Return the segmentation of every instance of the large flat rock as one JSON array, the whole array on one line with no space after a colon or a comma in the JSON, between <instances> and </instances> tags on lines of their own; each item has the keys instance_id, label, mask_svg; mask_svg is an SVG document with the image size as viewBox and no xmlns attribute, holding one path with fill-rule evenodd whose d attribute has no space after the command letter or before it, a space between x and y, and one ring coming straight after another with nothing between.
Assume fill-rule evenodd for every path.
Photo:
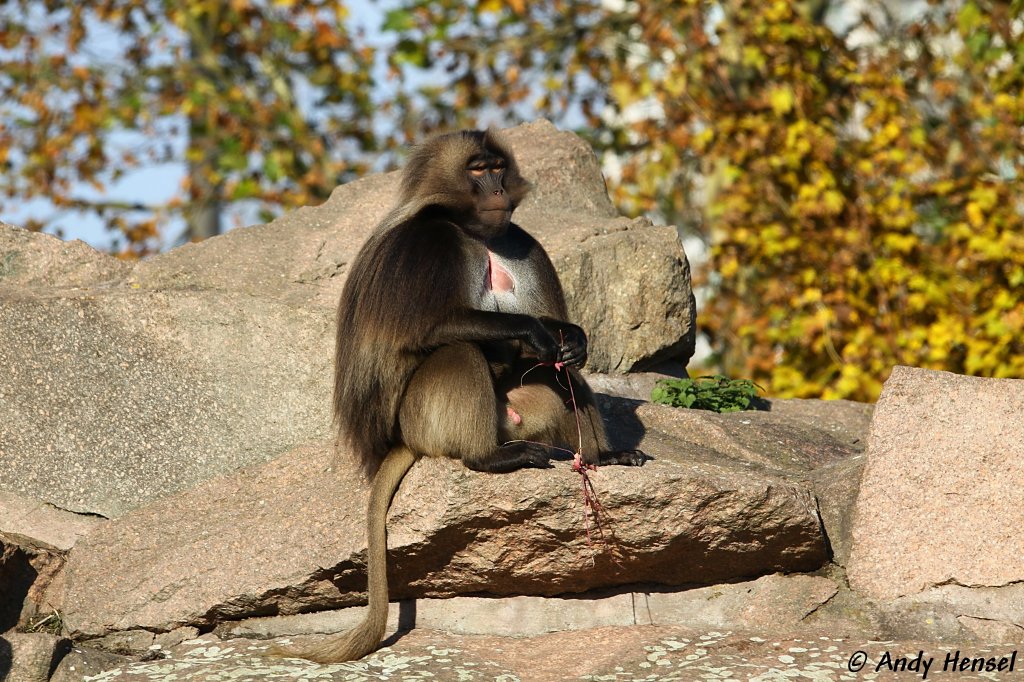
<instances>
[{"instance_id":1,"label":"large flat rock","mask_svg":"<svg viewBox=\"0 0 1024 682\"><path fill-rule=\"evenodd\" d=\"M332 320L326 313L242 294L211 291L155 291L118 288L53 294L34 289L0 291L0 365L6 369L0 383L0 460L5 473L0 479L0 489L43 500L63 509L112 517L225 472L273 456L299 443L329 434Z\"/></svg>"},{"instance_id":2,"label":"large flat rock","mask_svg":"<svg viewBox=\"0 0 1024 682\"><path fill-rule=\"evenodd\" d=\"M868 454L856 508L849 568L850 586L872 599L889 600L948 584L970 587L1000 587L1024 581L1024 536L1021 532L1021 511L1024 507L1024 380L986 379L898 366L885 384L872 421Z\"/></svg>"},{"instance_id":3,"label":"large flat rock","mask_svg":"<svg viewBox=\"0 0 1024 682\"><path fill-rule=\"evenodd\" d=\"M499 598L481 597L424 598L403 602L390 609L385 638L411 626L455 634L480 634L519 637L555 632L576 631L599 627L633 625L680 625L699 628L735 629L768 627L790 629L801 626L807 617L829 602L838 592L836 582L821 576L772 574L755 580L697 588L651 592L618 592L612 596L594 595L563 597L520 596ZM356 626L365 615L366 607L353 607L338 610L287 616L264 617L228 622L218 626L214 632L223 639L244 638L266 639L275 637L342 632Z\"/></svg>"},{"instance_id":4,"label":"large flat rock","mask_svg":"<svg viewBox=\"0 0 1024 682\"><path fill-rule=\"evenodd\" d=\"M453 460L423 460L414 467L396 495L389 518L390 574L394 599L472 594L507 595L555 595L641 583L668 586L707 584L772 573L815 570L827 561L826 544L814 494L804 479L813 462L852 455L837 442L832 456L824 456L822 440L792 436L774 451L777 461L756 461L743 455L747 447L724 435L731 430L743 432L747 442L784 432L784 426L753 414L705 415L706 431L721 430L710 447L685 441L682 436L701 416L652 404L630 409L635 409L643 433L638 444L657 458L642 468L605 467L591 475L605 512L604 535L586 529L579 476L563 461L553 469L489 475L470 472ZM266 464L224 476L111 521L76 546L69 559L64 620L78 637L139 628L164 632L187 624L203 628L226 620L340 607L364 602L364 506L368 487L350 465L332 468L329 444L298 448Z\"/></svg>"}]
</instances>

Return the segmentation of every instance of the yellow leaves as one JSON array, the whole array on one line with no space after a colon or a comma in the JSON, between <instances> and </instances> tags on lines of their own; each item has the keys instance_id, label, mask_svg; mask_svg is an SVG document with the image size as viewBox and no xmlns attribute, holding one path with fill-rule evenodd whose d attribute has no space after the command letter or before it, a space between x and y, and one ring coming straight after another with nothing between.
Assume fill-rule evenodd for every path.
<instances>
[{"instance_id":1,"label":"yellow leaves","mask_svg":"<svg viewBox=\"0 0 1024 682\"><path fill-rule=\"evenodd\" d=\"M942 310L937 321L928 325L927 346L923 358L925 362L934 365L943 363L955 349L971 342L965 329L964 320Z\"/></svg>"},{"instance_id":2,"label":"yellow leaves","mask_svg":"<svg viewBox=\"0 0 1024 682\"><path fill-rule=\"evenodd\" d=\"M906 297L906 305L909 310L915 313L919 313L926 310L928 306L928 298L923 292L913 292Z\"/></svg>"},{"instance_id":3,"label":"yellow leaves","mask_svg":"<svg viewBox=\"0 0 1024 682\"><path fill-rule=\"evenodd\" d=\"M808 377L790 365L778 365L772 369L771 376L767 388L771 395L782 397L809 397L814 394L815 386L808 381ZM803 390L806 394L800 394Z\"/></svg>"},{"instance_id":4,"label":"yellow leaves","mask_svg":"<svg viewBox=\"0 0 1024 682\"><path fill-rule=\"evenodd\" d=\"M923 310L929 306L945 306L949 300L949 289L946 282L931 278L920 272L913 272L906 281L906 286L912 292L908 298L908 302L911 298L918 303L910 304L917 310Z\"/></svg>"},{"instance_id":5,"label":"yellow leaves","mask_svg":"<svg viewBox=\"0 0 1024 682\"><path fill-rule=\"evenodd\" d=\"M973 108L978 115L987 119L995 117L997 112L995 111L992 100L991 100L986 97L976 97L972 99Z\"/></svg>"},{"instance_id":6,"label":"yellow leaves","mask_svg":"<svg viewBox=\"0 0 1024 682\"><path fill-rule=\"evenodd\" d=\"M775 0L768 4L764 12L764 17L766 21L773 23L777 23L790 18L792 13L792 6L790 0Z\"/></svg>"},{"instance_id":7,"label":"yellow leaves","mask_svg":"<svg viewBox=\"0 0 1024 682\"><path fill-rule=\"evenodd\" d=\"M810 324L805 323L804 327L805 333L823 331L827 332L835 321L835 316L832 310L824 305L815 305L813 316L809 319ZM815 295L811 293L811 299Z\"/></svg>"},{"instance_id":8,"label":"yellow leaves","mask_svg":"<svg viewBox=\"0 0 1024 682\"><path fill-rule=\"evenodd\" d=\"M709 126L702 128L693 138L694 148L698 151L702 151L706 149L715 138L715 130Z\"/></svg>"},{"instance_id":9,"label":"yellow leaves","mask_svg":"<svg viewBox=\"0 0 1024 682\"><path fill-rule=\"evenodd\" d=\"M730 256L721 261L718 267L720 273L722 277L730 278L736 275L739 269L739 263L735 256Z\"/></svg>"},{"instance_id":10,"label":"yellow leaves","mask_svg":"<svg viewBox=\"0 0 1024 682\"><path fill-rule=\"evenodd\" d=\"M742 58L742 64L747 67L751 67L760 72L764 70L767 64L765 56L763 52L755 46L748 46L743 47Z\"/></svg>"},{"instance_id":11,"label":"yellow leaves","mask_svg":"<svg viewBox=\"0 0 1024 682\"><path fill-rule=\"evenodd\" d=\"M917 236L913 234L908 234L891 233L884 235L883 240L884 245L897 253L908 254L918 246L919 240Z\"/></svg>"},{"instance_id":12,"label":"yellow leaves","mask_svg":"<svg viewBox=\"0 0 1024 682\"><path fill-rule=\"evenodd\" d=\"M978 185L970 191L969 196L972 202L978 205L979 210L987 212L996 206L1000 196L994 187L982 185Z\"/></svg>"},{"instance_id":13,"label":"yellow leaves","mask_svg":"<svg viewBox=\"0 0 1024 682\"><path fill-rule=\"evenodd\" d=\"M807 287L818 280L818 274L816 270L812 268L806 268L801 271L799 282L805 287Z\"/></svg>"},{"instance_id":14,"label":"yellow leaves","mask_svg":"<svg viewBox=\"0 0 1024 682\"><path fill-rule=\"evenodd\" d=\"M990 235L982 234L978 234L971 237L968 241L968 248L975 252L976 256L985 260L998 262L1004 260L1008 254L1003 245L1000 239L993 239Z\"/></svg>"},{"instance_id":15,"label":"yellow leaves","mask_svg":"<svg viewBox=\"0 0 1024 682\"><path fill-rule=\"evenodd\" d=\"M984 17L982 12L976 3L972 1L967 1L960 8L957 16L958 28L965 35L969 35L978 29L984 21Z\"/></svg>"},{"instance_id":16,"label":"yellow leaves","mask_svg":"<svg viewBox=\"0 0 1024 682\"><path fill-rule=\"evenodd\" d=\"M861 386L865 379L865 369L858 365L851 363L847 363L842 366L840 370L840 377L829 388L829 392L825 397L834 399L845 398L857 394Z\"/></svg>"},{"instance_id":17,"label":"yellow leaves","mask_svg":"<svg viewBox=\"0 0 1024 682\"><path fill-rule=\"evenodd\" d=\"M881 205L881 211L888 213L895 213L903 209L905 202L905 198L898 193L894 192L886 196Z\"/></svg>"},{"instance_id":18,"label":"yellow leaves","mask_svg":"<svg viewBox=\"0 0 1024 682\"><path fill-rule=\"evenodd\" d=\"M800 118L791 124L785 127L785 140L780 153L773 157L773 163L779 167L794 169L800 168L806 161L808 156L813 156L815 145L823 142L820 128L813 125L804 118Z\"/></svg>"},{"instance_id":19,"label":"yellow leaves","mask_svg":"<svg viewBox=\"0 0 1024 682\"><path fill-rule=\"evenodd\" d=\"M957 222L950 224L947 228L947 233L952 241L961 241L965 242L970 240L974 235L974 230L965 222Z\"/></svg>"},{"instance_id":20,"label":"yellow leaves","mask_svg":"<svg viewBox=\"0 0 1024 682\"><path fill-rule=\"evenodd\" d=\"M967 204L965 211L969 224L975 228L981 228L985 221L984 211L980 204L977 202L972 201Z\"/></svg>"},{"instance_id":21,"label":"yellow leaves","mask_svg":"<svg viewBox=\"0 0 1024 682\"><path fill-rule=\"evenodd\" d=\"M909 278L913 274L908 265L902 258L892 257L880 257L875 259L874 263L873 272L867 273L877 280L876 285L880 285L885 289L901 287Z\"/></svg>"},{"instance_id":22,"label":"yellow leaves","mask_svg":"<svg viewBox=\"0 0 1024 682\"><path fill-rule=\"evenodd\" d=\"M798 307L822 302L822 293L821 289L814 287L810 287L803 290L797 298L793 302L793 307Z\"/></svg>"},{"instance_id":23,"label":"yellow leaves","mask_svg":"<svg viewBox=\"0 0 1024 682\"><path fill-rule=\"evenodd\" d=\"M845 205L845 198L838 191L832 190L827 190L822 197L822 203L825 209L825 213L832 215L837 215L842 212Z\"/></svg>"},{"instance_id":24,"label":"yellow leaves","mask_svg":"<svg viewBox=\"0 0 1024 682\"><path fill-rule=\"evenodd\" d=\"M795 96L792 88L787 85L781 85L770 90L768 95L770 104L775 114L779 116L789 113L793 108L795 101Z\"/></svg>"},{"instance_id":25,"label":"yellow leaves","mask_svg":"<svg viewBox=\"0 0 1024 682\"><path fill-rule=\"evenodd\" d=\"M990 309L999 314L1010 310L1019 305L1020 301L1019 297L1004 289L996 292L990 305Z\"/></svg>"},{"instance_id":26,"label":"yellow leaves","mask_svg":"<svg viewBox=\"0 0 1024 682\"><path fill-rule=\"evenodd\" d=\"M797 189L797 197L791 208L794 215L805 218L836 216L842 212L846 204L846 200L842 193L838 191L834 177L827 167L820 164L815 164L810 173L812 182L799 185Z\"/></svg>"},{"instance_id":27,"label":"yellow leaves","mask_svg":"<svg viewBox=\"0 0 1024 682\"><path fill-rule=\"evenodd\" d=\"M678 143L702 161L704 195L712 197L704 216L714 240L729 247L712 253L722 287L701 318L716 337L734 343L723 351L725 372L751 371L775 395L874 398L893 363L903 363L991 375L1024 374L1024 264L1024 161L1024 72L1015 68L1016 46L978 39L977 34L1006 35L990 29L1002 19L977 10L977 0L966 0L959 19L976 33L960 55L910 50L906 39L854 56L804 19L798 3L767 2L724 4L719 33L734 32L728 50L702 44L699 61L688 69L686 96L701 109L666 110L665 131L699 120L706 125ZM918 83L934 83L934 96L955 115L935 117L922 108ZM954 26L926 23L919 27L926 40L947 35ZM806 56L814 40L830 47Z\"/></svg>"},{"instance_id":28,"label":"yellow leaves","mask_svg":"<svg viewBox=\"0 0 1024 682\"><path fill-rule=\"evenodd\" d=\"M767 258L773 258L786 253L796 252L800 249L802 242L799 236L789 233L785 226L779 223L771 223L760 228L751 246L759 249L762 255Z\"/></svg>"},{"instance_id":29,"label":"yellow leaves","mask_svg":"<svg viewBox=\"0 0 1024 682\"><path fill-rule=\"evenodd\" d=\"M995 95L993 102L995 109L1006 112L1018 110L1020 107L1021 98L1019 94L1017 97L1004 92L1000 92Z\"/></svg>"},{"instance_id":30,"label":"yellow leaves","mask_svg":"<svg viewBox=\"0 0 1024 682\"><path fill-rule=\"evenodd\" d=\"M780 241L784 235L784 229L782 225L777 223L766 225L760 232L760 238L764 243L769 244Z\"/></svg>"},{"instance_id":31,"label":"yellow leaves","mask_svg":"<svg viewBox=\"0 0 1024 682\"><path fill-rule=\"evenodd\" d=\"M927 134L923 128L919 126L915 126L910 132L909 138L912 145L919 148L928 144Z\"/></svg>"},{"instance_id":32,"label":"yellow leaves","mask_svg":"<svg viewBox=\"0 0 1024 682\"><path fill-rule=\"evenodd\" d=\"M678 98L685 95L687 87L687 77L685 71L675 70L670 70L666 75L662 82L662 86L666 94L673 98Z\"/></svg>"},{"instance_id":33,"label":"yellow leaves","mask_svg":"<svg viewBox=\"0 0 1024 682\"><path fill-rule=\"evenodd\" d=\"M732 239L735 243L743 245L751 243L757 238L754 231L746 227L739 227L732 233Z\"/></svg>"},{"instance_id":34,"label":"yellow leaves","mask_svg":"<svg viewBox=\"0 0 1024 682\"><path fill-rule=\"evenodd\" d=\"M479 0L478 9L481 13L495 13L499 12L503 9L505 4L503 0Z\"/></svg>"},{"instance_id":35,"label":"yellow leaves","mask_svg":"<svg viewBox=\"0 0 1024 682\"><path fill-rule=\"evenodd\" d=\"M902 128L894 121L889 121L874 137L874 142L877 147L884 148L888 147L894 143L902 134Z\"/></svg>"},{"instance_id":36,"label":"yellow leaves","mask_svg":"<svg viewBox=\"0 0 1024 682\"><path fill-rule=\"evenodd\" d=\"M610 94L619 107L624 109L637 102L642 98L635 83L629 80L621 78L611 83L610 88Z\"/></svg>"}]
</instances>

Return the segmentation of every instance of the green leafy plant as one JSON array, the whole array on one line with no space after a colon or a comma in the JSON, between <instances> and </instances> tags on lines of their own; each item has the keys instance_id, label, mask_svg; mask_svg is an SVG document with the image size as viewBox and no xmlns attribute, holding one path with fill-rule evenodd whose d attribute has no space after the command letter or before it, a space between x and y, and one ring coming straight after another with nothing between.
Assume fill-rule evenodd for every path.
<instances>
[{"instance_id":1,"label":"green leafy plant","mask_svg":"<svg viewBox=\"0 0 1024 682\"><path fill-rule=\"evenodd\" d=\"M721 375L697 377L696 378L664 379L658 381L653 389L651 398L653 402L677 407L699 409L720 412L733 412L750 409L751 403L757 398L758 386L750 379L730 379Z\"/></svg>"}]
</instances>

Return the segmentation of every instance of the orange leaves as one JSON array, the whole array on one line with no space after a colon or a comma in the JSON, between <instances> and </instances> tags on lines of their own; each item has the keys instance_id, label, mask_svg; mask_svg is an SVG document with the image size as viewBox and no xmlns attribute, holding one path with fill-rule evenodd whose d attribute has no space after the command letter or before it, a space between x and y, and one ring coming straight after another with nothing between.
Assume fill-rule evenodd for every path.
<instances>
[{"instance_id":1,"label":"orange leaves","mask_svg":"<svg viewBox=\"0 0 1024 682\"><path fill-rule=\"evenodd\" d=\"M500 13L508 10L516 15L521 16L525 15L527 11L527 3L523 0L479 0L477 7L477 11L481 13Z\"/></svg>"},{"instance_id":2,"label":"orange leaves","mask_svg":"<svg viewBox=\"0 0 1024 682\"><path fill-rule=\"evenodd\" d=\"M93 3L50 2L36 14L46 31L33 30L13 13L13 23L0 31L6 50L0 54L0 103L17 103L16 115L7 107L0 110L10 147L4 150L12 171L0 177L0 196L13 195L20 202L40 196L59 208L91 211L104 220L127 254L142 254L156 247L160 230L193 214L192 203L228 205L234 201L247 201L248 214L278 212L282 207L323 200L348 169L358 166L351 158L377 143L369 90L374 49L353 40L343 20L349 15L344 0L291 0L255 3L250 0L188 0L176 3L145 3L140 0L98 0ZM149 196L135 203L114 201L105 196L136 168L151 164L177 164L191 173L181 193L146 206ZM41 32L47 36L47 50L39 50ZM82 199L82 187L91 187L90 200Z\"/></svg>"},{"instance_id":3,"label":"orange leaves","mask_svg":"<svg viewBox=\"0 0 1024 682\"><path fill-rule=\"evenodd\" d=\"M314 36L313 45L315 49L322 50L336 50L341 48L344 43L343 36L339 34L335 27L323 22L316 22L314 29Z\"/></svg>"}]
</instances>

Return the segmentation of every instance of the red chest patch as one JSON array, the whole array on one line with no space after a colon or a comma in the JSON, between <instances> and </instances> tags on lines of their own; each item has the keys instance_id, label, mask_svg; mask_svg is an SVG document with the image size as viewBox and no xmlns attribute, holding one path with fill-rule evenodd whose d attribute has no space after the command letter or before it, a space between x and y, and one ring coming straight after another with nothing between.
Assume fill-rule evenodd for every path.
<instances>
[{"instance_id":1,"label":"red chest patch","mask_svg":"<svg viewBox=\"0 0 1024 682\"><path fill-rule=\"evenodd\" d=\"M497 292L513 292L515 289L515 281L511 273L503 266L497 260L492 253L488 252L488 263L486 279L486 285L487 289Z\"/></svg>"}]
</instances>

